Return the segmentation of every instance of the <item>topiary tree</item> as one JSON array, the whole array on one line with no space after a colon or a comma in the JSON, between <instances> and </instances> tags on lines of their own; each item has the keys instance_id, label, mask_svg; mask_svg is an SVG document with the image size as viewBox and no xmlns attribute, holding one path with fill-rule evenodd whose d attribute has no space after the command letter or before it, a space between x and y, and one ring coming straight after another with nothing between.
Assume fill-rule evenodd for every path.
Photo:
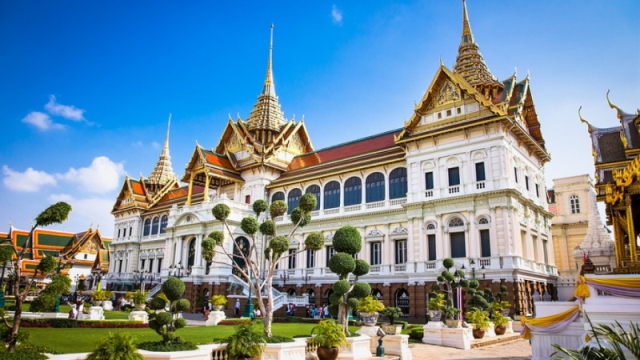
<instances>
[{"instance_id":1,"label":"topiary tree","mask_svg":"<svg viewBox=\"0 0 640 360\"><path fill-rule=\"evenodd\" d=\"M186 288L184 282L180 279L176 277L171 277L162 284L162 289L163 297L156 296L150 302L149 307L152 312L149 317L149 327L158 333L163 338L162 342L166 344L173 343L181 343L185 341L181 338L175 335L175 331L186 326L186 319L179 317L179 314L189 309L190 305L189 300L182 298ZM165 311L168 304L169 311Z\"/></svg>"},{"instance_id":2,"label":"topiary tree","mask_svg":"<svg viewBox=\"0 0 640 360\"><path fill-rule=\"evenodd\" d=\"M30 289L35 283L36 278L40 275L49 275L56 269L57 263L55 258L48 256L42 259L35 271L33 276L23 276L22 271L23 267L22 262L28 250L33 253L33 235L36 229L41 226L45 226L66 221L71 210L71 206L64 202L59 202L50 206L37 216L25 241L18 247L10 238L4 239L0 239L0 246L11 248L15 282L13 284L16 303L13 324L9 324L5 316L2 317L5 325L12 330L9 338L7 351L11 353L15 351L18 339L18 334L22 312L23 304ZM20 289L21 279L25 279L27 285Z\"/></svg>"},{"instance_id":3,"label":"topiary tree","mask_svg":"<svg viewBox=\"0 0 640 360\"><path fill-rule=\"evenodd\" d=\"M482 290L478 289L479 285L478 281L474 279L474 280L469 281L469 286L467 292L471 297L467 303L467 304L473 308L471 310L475 309L486 310L489 305L485 297L485 291L488 289Z\"/></svg>"},{"instance_id":4,"label":"topiary tree","mask_svg":"<svg viewBox=\"0 0 640 360\"><path fill-rule=\"evenodd\" d=\"M453 258L446 258L442 261L445 268L437 278L438 283L442 285L441 290L447 294L448 298L447 303L444 309L447 319L454 319L451 317L460 313L459 309L455 309L453 306L454 303L453 298L454 289L461 288L469 288L469 281L465 279L465 274L463 270L459 269L455 271L451 270L455 265Z\"/></svg>"},{"instance_id":5,"label":"topiary tree","mask_svg":"<svg viewBox=\"0 0 640 360\"><path fill-rule=\"evenodd\" d=\"M215 250L219 244L223 254L231 260L231 265L250 287L253 294L265 294L266 300L258 295L256 303L263 315L264 329L265 336L272 337L271 327L273 316L274 301L273 296L273 279L278 261L308 250L318 251L324 247L324 238L321 233L312 233L307 236L302 247L296 249L293 253L289 254L290 246L293 235L298 229L310 223L311 219L310 213L315 209L317 202L315 195L309 193L302 196L299 200L298 206L291 212L291 220L294 226L288 234L279 236L274 218L284 215L288 209L287 204L282 200L275 201L269 206L265 200L258 200L251 206L256 215L243 218L238 224L240 228L250 239L249 249L245 252L241 251L236 253L228 251L226 247L222 246L224 241L224 234L214 231L203 242L203 248L208 250L202 253L206 260L214 262ZM230 227L228 220L231 210L226 204L217 204L212 211L215 218L222 223L233 243L233 248L240 248ZM265 248L259 249L257 239L260 234L267 237L267 242ZM264 258L264 269L260 266L263 262L259 260ZM221 261L220 263L228 266L229 264Z\"/></svg>"},{"instance_id":6,"label":"topiary tree","mask_svg":"<svg viewBox=\"0 0 640 360\"><path fill-rule=\"evenodd\" d=\"M60 274L56 274L52 280L31 303L30 308L31 312L53 312L60 296L65 293L69 292L71 289L71 280L68 276Z\"/></svg>"},{"instance_id":7,"label":"topiary tree","mask_svg":"<svg viewBox=\"0 0 640 360\"><path fill-rule=\"evenodd\" d=\"M331 271L338 275L339 279L332 287L333 293L329 299L330 303L329 308L330 313L337 316L338 323L342 325L344 333L349 334L348 325L348 317L349 309L355 309L358 305L359 299L365 298L371 294L371 288L369 284L365 282L358 282L359 277L365 275L369 272L370 266L366 261L359 259L354 259L354 255L360 252L362 245L362 239L359 231L354 226L346 225L337 230L333 237L333 246L335 253L331 258L329 262L329 267ZM351 273L356 277L352 284L349 280Z\"/></svg>"}]
</instances>

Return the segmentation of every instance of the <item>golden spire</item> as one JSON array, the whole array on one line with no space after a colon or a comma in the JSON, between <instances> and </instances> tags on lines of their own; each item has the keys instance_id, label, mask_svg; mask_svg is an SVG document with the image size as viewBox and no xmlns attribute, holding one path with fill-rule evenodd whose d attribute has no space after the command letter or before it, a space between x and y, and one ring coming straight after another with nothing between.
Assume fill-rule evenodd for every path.
<instances>
[{"instance_id":1,"label":"golden spire","mask_svg":"<svg viewBox=\"0 0 640 360\"><path fill-rule=\"evenodd\" d=\"M150 176L149 175L148 184L153 185L159 185L160 187L166 184L170 180L176 178L176 177L173 171L169 153L169 139L170 125L172 114L169 114L167 131L163 149L156 166Z\"/></svg>"},{"instance_id":2,"label":"golden spire","mask_svg":"<svg viewBox=\"0 0 640 360\"><path fill-rule=\"evenodd\" d=\"M285 123L284 116L281 110L275 90L275 84L273 80L272 62L273 46L273 23L271 27L269 55L268 61L267 72L265 80L261 94L258 96L258 100L246 121L249 131L254 132L254 137L264 144L270 142L273 137L272 132L279 132L282 127Z\"/></svg>"},{"instance_id":3,"label":"golden spire","mask_svg":"<svg viewBox=\"0 0 640 360\"><path fill-rule=\"evenodd\" d=\"M499 88L503 88L503 86L491 73L483 59L478 46L474 40L468 17L466 5L466 1L462 0L463 8L463 25L461 41L459 47L456 63L453 68L453 72L462 76L469 84L473 86L482 94L489 98L493 97Z\"/></svg>"}]
</instances>

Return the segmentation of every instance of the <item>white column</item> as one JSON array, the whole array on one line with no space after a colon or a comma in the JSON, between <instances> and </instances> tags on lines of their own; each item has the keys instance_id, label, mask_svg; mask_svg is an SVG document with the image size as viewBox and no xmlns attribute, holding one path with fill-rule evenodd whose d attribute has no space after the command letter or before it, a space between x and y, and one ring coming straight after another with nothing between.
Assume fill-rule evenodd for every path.
<instances>
[{"instance_id":1,"label":"white column","mask_svg":"<svg viewBox=\"0 0 640 360\"><path fill-rule=\"evenodd\" d=\"M500 255L500 253L498 247L497 224L496 213L495 208L490 208L490 237L491 251L491 255L494 256Z\"/></svg>"},{"instance_id":2,"label":"white column","mask_svg":"<svg viewBox=\"0 0 640 360\"><path fill-rule=\"evenodd\" d=\"M470 211L469 214L469 228L468 226L469 231L468 240L469 248L469 252L467 256L469 258L476 258L480 257L479 244L479 236L478 232L476 228L475 217L475 211Z\"/></svg>"},{"instance_id":3,"label":"white column","mask_svg":"<svg viewBox=\"0 0 640 360\"><path fill-rule=\"evenodd\" d=\"M436 259L444 259L450 251L449 246L450 248L450 242L445 237L443 220L441 215L436 215L436 238L437 236L436 243L436 252L437 254Z\"/></svg>"}]
</instances>

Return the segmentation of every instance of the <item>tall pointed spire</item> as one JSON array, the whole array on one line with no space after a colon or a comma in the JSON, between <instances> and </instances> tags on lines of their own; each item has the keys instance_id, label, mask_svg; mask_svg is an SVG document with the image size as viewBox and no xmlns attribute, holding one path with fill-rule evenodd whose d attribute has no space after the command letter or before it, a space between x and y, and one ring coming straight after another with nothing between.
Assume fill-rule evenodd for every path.
<instances>
[{"instance_id":1,"label":"tall pointed spire","mask_svg":"<svg viewBox=\"0 0 640 360\"><path fill-rule=\"evenodd\" d=\"M273 137L273 132L279 132L282 127L285 123L284 116L281 110L275 90L275 84L273 80L272 62L273 48L273 31L274 27L272 23L271 30L269 54L266 77L261 94L258 96L258 100L247 120L248 129L253 132L257 140L264 144L270 142Z\"/></svg>"},{"instance_id":2,"label":"tall pointed spire","mask_svg":"<svg viewBox=\"0 0 640 360\"><path fill-rule=\"evenodd\" d=\"M463 8L463 24L462 35L457 58L453 69L455 73L460 74L469 84L473 86L481 93L489 98L495 96L498 90L504 87L491 73L483 59L478 46L474 40L469 21L467 12L466 1L462 0Z\"/></svg>"},{"instance_id":3,"label":"tall pointed spire","mask_svg":"<svg viewBox=\"0 0 640 360\"><path fill-rule=\"evenodd\" d=\"M148 184L153 185L159 185L159 187L164 186L169 180L177 178L173 171L169 153L169 140L170 126L172 114L169 114L167 131L165 140L162 152L156 165L148 180Z\"/></svg>"},{"instance_id":4,"label":"tall pointed spire","mask_svg":"<svg viewBox=\"0 0 640 360\"><path fill-rule=\"evenodd\" d=\"M267 70L265 81L263 87L262 95L276 96L275 88L275 84L273 80L272 67L273 40L273 31L275 25L271 24L271 30L270 41L269 54Z\"/></svg>"}]
</instances>

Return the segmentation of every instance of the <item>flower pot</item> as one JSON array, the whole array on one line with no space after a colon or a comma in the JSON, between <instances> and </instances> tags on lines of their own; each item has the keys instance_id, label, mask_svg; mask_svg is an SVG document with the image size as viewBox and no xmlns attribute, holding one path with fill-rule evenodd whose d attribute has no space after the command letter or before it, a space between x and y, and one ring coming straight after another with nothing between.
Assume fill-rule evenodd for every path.
<instances>
[{"instance_id":1,"label":"flower pot","mask_svg":"<svg viewBox=\"0 0 640 360\"><path fill-rule=\"evenodd\" d=\"M101 306L103 302L104 301L98 300L93 300L92 303L94 306Z\"/></svg>"},{"instance_id":2,"label":"flower pot","mask_svg":"<svg viewBox=\"0 0 640 360\"><path fill-rule=\"evenodd\" d=\"M482 339L484 337L485 331L482 329L473 329L473 335L474 339Z\"/></svg>"},{"instance_id":3,"label":"flower pot","mask_svg":"<svg viewBox=\"0 0 640 360\"><path fill-rule=\"evenodd\" d=\"M430 313L430 321L434 321L434 322L438 321L442 321L442 310L431 310Z\"/></svg>"},{"instance_id":4,"label":"flower pot","mask_svg":"<svg viewBox=\"0 0 640 360\"><path fill-rule=\"evenodd\" d=\"M509 317L510 313L510 309L506 308L508 309L502 309L501 313L502 313L503 316L508 317Z\"/></svg>"},{"instance_id":5,"label":"flower pot","mask_svg":"<svg viewBox=\"0 0 640 360\"><path fill-rule=\"evenodd\" d=\"M337 359L339 352L339 348L335 347L331 348L322 347L318 347L317 350L316 354L317 354L319 360L333 360Z\"/></svg>"},{"instance_id":6,"label":"flower pot","mask_svg":"<svg viewBox=\"0 0 640 360\"><path fill-rule=\"evenodd\" d=\"M461 320L454 320L449 319L445 320L447 327L452 328L460 328L461 326Z\"/></svg>"},{"instance_id":7,"label":"flower pot","mask_svg":"<svg viewBox=\"0 0 640 360\"><path fill-rule=\"evenodd\" d=\"M360 312L360 316L361 316L365 326L374 326L377 322L379 314L376 312L370 313L364 312Z\"/></svg>"},{"instance_id":8,"label":"flower pot","mask_svg":"<svg viewBox=\"0 0 640 360\"><path fill-rule=\"evenodd\" d=\"M221 311L223 307L222 305L214 305L213 308L214 311Z\"/></svg>"},{"instance_id":9,"label":"flower pot","mask_svg":"<svg viewBox=\"0 0 640 360\"><path fill-rule=\"evenodd\" d=\"M402 324L385 324L381 325L381 327L386 334L387 335L400 335L402 330Z\"/></svg>"},{"instance_id":10,"label":"flower pot","mask_svg":"<svg viewBox=\"0 0 640 360\"><path fill-rule=\"evenodd\" d=\"M136 304L135 306L136 310L143 311L145 310L146 306L146 304Z\"/></svg>"},{"instance_id":11,"label":"flower pot","mask_svg":"<svg viewBox=\"0 0 640 360\"><path fill-rule=\"evenodd\" d=\"M507 329L505 325L501 325L499 326L495 326L494 330L495 330L496 335L504 335Z\"/></svg>"}]
</instances>

